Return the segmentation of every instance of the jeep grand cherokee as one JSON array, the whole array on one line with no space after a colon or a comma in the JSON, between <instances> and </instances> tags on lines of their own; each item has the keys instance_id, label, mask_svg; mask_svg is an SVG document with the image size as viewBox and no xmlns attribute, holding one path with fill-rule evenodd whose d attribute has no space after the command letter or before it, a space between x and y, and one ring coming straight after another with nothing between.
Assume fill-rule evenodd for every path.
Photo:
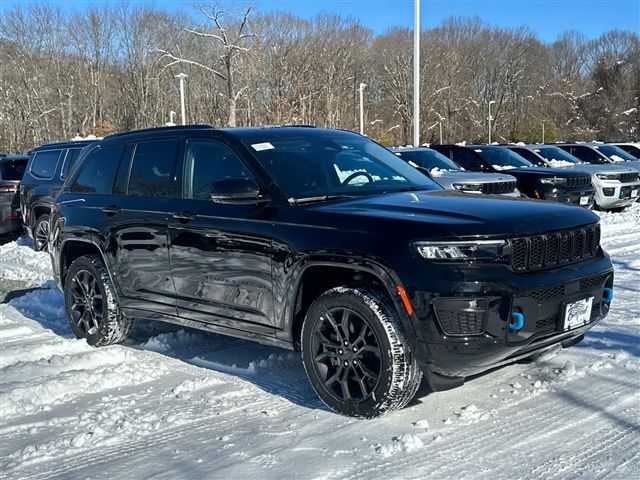
<instances>
[{"instance_id":1,"label":"jeep grand cherokee","mask_svg":"<svg viewBox=\"0 0 640 480\"><path fill-rule=\"evenodd\" d=\"M613 267L600 245L598 217L586 209L519 199L479 198L444 190L382 146L353 132L299 127L216 129L205 125L154 129L110 136L84 152L52 208L50 250L56 281L64 293L67 316L76 335L97 346L123 341L135 318L151 318L299 350L311 384L321 399L333 410L350 416L373 417L404 407L415 394L424 375L434 391L460 385L466 377L561 345L571 345L607 314L612 296Z\"/></svg>"}]
</instances>

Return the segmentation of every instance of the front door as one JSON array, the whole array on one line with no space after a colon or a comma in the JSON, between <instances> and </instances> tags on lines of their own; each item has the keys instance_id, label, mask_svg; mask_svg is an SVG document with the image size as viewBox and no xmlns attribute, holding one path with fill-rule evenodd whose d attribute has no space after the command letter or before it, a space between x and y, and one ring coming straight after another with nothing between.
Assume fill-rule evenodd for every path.
<instances>
[{"instance_id":1,"label":"front door","mask_svg":"<svg viewBox=\"0 0 640 480\"><path fill-rule=\"evenodd\" d=\"M273 301L271 281L272 224L270 209L254 205L234 205L214 203L211 199L214 181L241 177L254 179L253 175L236 154L223 143L208 139L191 139L186 144L183 164L181 169L182 183L182 198L174 203L169 222L170 262L176 292L179 315L186 319L208 322L223 327L265 334L273 334Z\"/></svg>"}]
</instances>

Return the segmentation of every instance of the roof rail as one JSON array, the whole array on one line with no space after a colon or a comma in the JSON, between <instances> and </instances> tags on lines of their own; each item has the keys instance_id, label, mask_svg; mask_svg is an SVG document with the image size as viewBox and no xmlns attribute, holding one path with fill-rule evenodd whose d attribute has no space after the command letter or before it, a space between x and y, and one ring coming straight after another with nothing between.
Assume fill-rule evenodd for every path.
<instances>
[{"instance_id":1,"label":"roof rail","mask_svg":"<svg viewBox=\"0 0 640 480\"><path fill-rule=\"evenodd\" d=\"M206 124L192 124L188 125L168 126L156 127L142 129L133 130L112 134L103 138L107 139L127 135L140 133L157 132L161 131L178 130L187 130L207 128L215 128L210 125Z\"/></svg>"}]
</instances>

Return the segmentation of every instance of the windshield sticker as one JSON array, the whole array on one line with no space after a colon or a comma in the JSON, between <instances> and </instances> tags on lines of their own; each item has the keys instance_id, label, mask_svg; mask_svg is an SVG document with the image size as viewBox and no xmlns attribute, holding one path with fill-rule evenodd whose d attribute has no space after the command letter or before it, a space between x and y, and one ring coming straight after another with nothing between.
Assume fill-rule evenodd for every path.
<instances>
[{"instance_id":1,"label":"windshield sticker","mask_svg":"<svg viewBox=\"0 0 640 480\"><path fill-rule=\"evenodd\" d=\"M274 149L276 148L269 142L263 142L265 143L261 143L253 144L251 145L254 150L259 151Z\"/></svg>"}]
</instances>

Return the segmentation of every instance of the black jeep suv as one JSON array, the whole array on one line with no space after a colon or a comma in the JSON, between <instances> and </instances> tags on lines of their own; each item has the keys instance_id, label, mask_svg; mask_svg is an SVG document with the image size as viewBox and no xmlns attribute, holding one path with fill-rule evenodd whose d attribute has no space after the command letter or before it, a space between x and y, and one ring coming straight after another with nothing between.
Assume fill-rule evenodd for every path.
<instances>
[{"instance_id":1,"label":"black jeep suv","mask_svg":"<svg viewBox=\"0 0 640 480\"><path fill-rule=\"evenodd\" d=\"M23 224L27 234L33 238L36 250L48 250L49 217L53 200L60 191L66 177L78 157L81 150L95 141L71 141L45 144L35 148L30 153L29 161L20 186L20 208Z\"/></svg>"},{"instance_id":2,"label":"black jeep suv","mask_svg":"<svg viewBox=\"0 0 640 480\"><path fill-rule=\"evenodd\" d=\"M562 345L571 345L607 314L612 296L613 269L610 260L600 247L598 217L583 208L518 199L475 198L441 189L425 176L375 142L352 132L299 127L217 129L207 126L187 126L140 131L110 136L85 151L54 205L51 218L50 251L56 281L64 293L67 316L76 335L97 346L123 341L135 318L152 318L299 350L313 389L331 409L348 415L373 417L405 406L416 393L423 373L434 391L460 385L465 377Z\"/></svg>"}]
</instances>

